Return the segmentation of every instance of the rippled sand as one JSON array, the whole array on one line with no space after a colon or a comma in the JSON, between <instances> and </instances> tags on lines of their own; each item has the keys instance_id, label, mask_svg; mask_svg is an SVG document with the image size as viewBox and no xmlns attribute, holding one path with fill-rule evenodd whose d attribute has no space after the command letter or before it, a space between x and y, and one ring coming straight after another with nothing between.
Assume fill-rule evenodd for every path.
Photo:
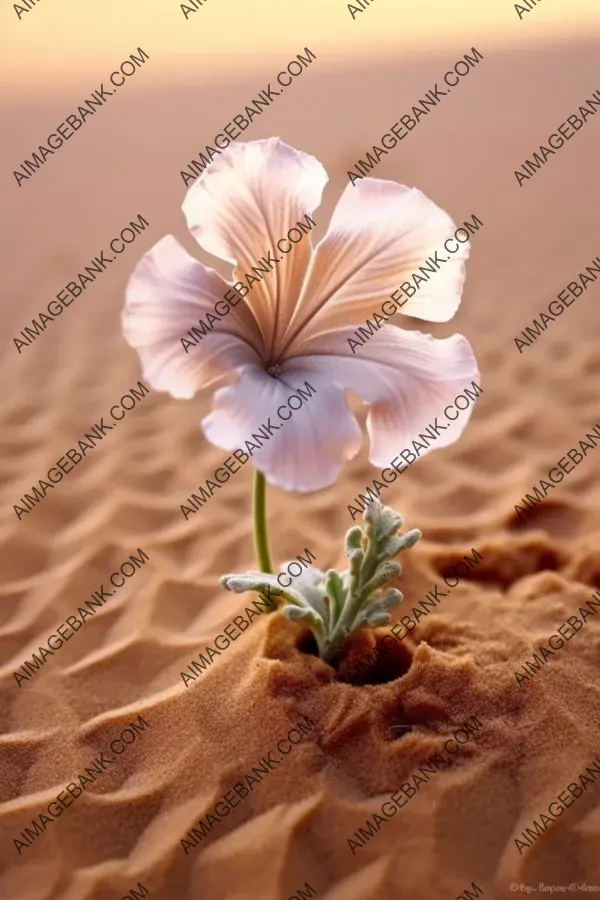
<instances>
[{"instance_id":1,"label":"rippled sand","mask_svg":"<svg viewBox=\"0 0 600 900\"><path fill-rule=\"evenodd\" d=\"M512 896L509 883L599 884L600 784L591 787L532 848L519 855L513 841L600 752L599 623L593 619L528 683L518 687L513 673L600 587L600 457L592 453L520 524L513 507L599 419L599 286L593 285L521 356L512 340L598 253L598 122L592 121L521 189L512 173L598 83L594 48L579 46L519 56L492 50L481 65L373 174L417 185L461 222L476 213L485 226L473 239L465 299L458 318L435 333L465 332L479 357L484 391L461 442L421 460L390 488L386 497L425 538L407 557L401 585L410 608L474 547L484 560L407 639L400 651L361 688L336 680L331 669L299 648L310 649L293 623L263 615L186 690L179 674L247 603L217 587L220 574L252 566L249 467L186 523L178 506L224 457L197 430L209 397L185 403L153 392L21 522L11 507L140 377L137 358L120 337L119 318L125 282L140 253L168 231L183 236L181 168L252 91L246 83L213 89L208 110L198 105L198 86L182 85L115 104L21 189L6 191L4 217L5 354L0 419L3 515L0 521L0 749L0 896L5 900L105 900L126 895L140 880L159 900L283 900L308 883L326 900L440 900L457 896L474 881L496 900ZM302 78L293 100L276 106L254 124L251 138L275 135L320 157L333 177L317 221L323 230L347 170L467 46L408 68L318 70ZM269 496L274 552L280 562L310 548L322 569L341 564L348 503L376 476L363 451L334 487L314 495L288 495L274 489ZM10 340L138 212L152 228L19 356ZM150 726L69 809L19 855L12 842L65 786L140 715ZM474 714L483 725L453 760L353 856L347 839ZM150 559L30 680L17 686L13 673L139 547ZM185 854L179 840L306 715L316 727L200 844ZM40 108L6 109L9 169L40 136ZM57 99L42 120L59 121L66 105Z\"/></svg>"}]
</instances>

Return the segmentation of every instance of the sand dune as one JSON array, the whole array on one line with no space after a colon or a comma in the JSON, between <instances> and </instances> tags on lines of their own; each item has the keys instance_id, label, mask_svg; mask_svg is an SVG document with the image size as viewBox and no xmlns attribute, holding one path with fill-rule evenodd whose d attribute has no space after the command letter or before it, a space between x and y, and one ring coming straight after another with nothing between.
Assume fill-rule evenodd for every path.
<instances>
[{"instance_id":1,"label":"sand dune","mask_svg":"<svg viewBox=\"0 0 600 900\"><path fill-rule=\"evenodd\" d=\"M184 522L178 505L223 458L197 428L210 397L184 402L153 391L29 513L18 519L12 507L140 376L138 359L119 333L124 284L140 254L169 231L193 247L178 210L185 190L178 172L263 82L260 74L221 87L180 83L132 94L107 108L24 185L5 190L3 215L4 353L0 440L2 456L0 678L0 896L5 900L103 900L130 895L140 881L159 900L288 900L308 883L326 900L441 900L458 896L475 881L487 898L508 899L511 883L599 884L600 783L594 783L522 854L514 841L600 754L599 620L592 617L527 683L517 684L514 673L600 588L598 456L592 452L521 522L513 507L599 419L599 286L593 285L520 355L513 340L599 253L597 208L599 119L591 121L522 188L512 174L583 99L598 89L597 47L581 43L520 54L481 47L485 60L373 174L419 187L461 223L475 213L485 225L473 240L465 297L458 317L435 333L466 333L478 356L484 391L462 440L412 466L384 498L425 536L404 561L402 616L475 548L484 559L360 686L311 656L305 635L282 617L262 615L187 688L180 674L247 603L217 586L220 574L251 567L250 472L244 469L202 513ZM317 223L322 234L349 168L467 46L418 63L316 68L298 81L293 98L264 113L248 137L279 136L320 158L332 176ZM364 449L333 488L308 496L269 491L274 552L279 562L310 547L322 569L342 563L342 533L352 523L346 506L375 476ZM139 212L151 223L140 239L19 355L11 339ZM30 678L17 685L14 672L140 548L149 558ZM306 716L315 726L187 854L179 841ZM5 108L4 174L59 121L73 99ZM21 853L13 841L141 715L146 727ZM450 760L354 854L347 842L437 752ZM475 716L481 724L454 756L443 745ZM348 666L366 650L359 641Z\"/></svg>"}]
</instances>

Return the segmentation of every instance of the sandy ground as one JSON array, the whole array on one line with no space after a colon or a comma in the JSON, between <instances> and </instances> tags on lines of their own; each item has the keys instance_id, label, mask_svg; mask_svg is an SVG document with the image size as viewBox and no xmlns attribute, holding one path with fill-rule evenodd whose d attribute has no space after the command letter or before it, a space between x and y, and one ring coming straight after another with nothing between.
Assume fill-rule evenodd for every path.
<instances>
[{"instance_id":1,"label":"sandy ground","mask_svg":"<svg viewBox=\"0 0 600 900\"><path fill-rule=\"evenodd\" d=\"M522 856L513 841L600 754L599 625L593 619L530 682L518 688L513 672L600 586L598 454L592 452L524 523L516 522L513 506L600 419L599 286L593 285L521 356L512 340L600 251L597 220L599 118L595 118L521 189L512 171L599 86L596 47L579 44L518 55L481 46L485 60L378 168L377 175L420 187L459 223L475 214L485 223L473 242L464 302L456 319L436 334L466 333L478 356L484 391L463 439L413 466L385 497L425 536L406 562L402 586L408 602L421 599L454 563L475 547L485 560L416 631L393 681L359 687L337 681L332 670L299 650L294 625L264 615L187 690L179 674L247 603L217 587L220 574L252 566L249 467L187 523L178 506L224 457L197 429L210 397L184 402L153 392L21 522L12 506L140 377L138 360L119 334L124 285L140 254L169 231L193 248L179 209L185 190L178 171L270 78L272 70L228 86L173 84L160 93L133 91L106 108L19 190L11 183L3 201L3 393L0 408L2 464L0 651L0 896L5 900L105 900L126 895L140 881L159 900L286 900L308 881L325 900L457 898L474 881L496 900L514 896L510 883L599 884L600 783L595 784ZM318 64L252 126L251 139L275 135L321 158L332 178L317 218L321 234L350 167L471 45L407 67L401 61L335 70ZM332 488L309 496L269 491L274 553L281 562L310 547L323 569L340 563L348 503L375 475L363 451ZM20 356L11 339L139 212L152 224L148 231ZM184 854L179 839L305 715L316 727L201 844ZM455 758L354 856L346 841L473 714L484 726ZM139 547L150 559L44 667L18 688L13 673ZM84 794L19 855L13 842L58 793L140 715L150 726ZM64 115L66 102L57 96L52 103L4 107L3 172L9 172Z\"/></svg>"}]
</instances>

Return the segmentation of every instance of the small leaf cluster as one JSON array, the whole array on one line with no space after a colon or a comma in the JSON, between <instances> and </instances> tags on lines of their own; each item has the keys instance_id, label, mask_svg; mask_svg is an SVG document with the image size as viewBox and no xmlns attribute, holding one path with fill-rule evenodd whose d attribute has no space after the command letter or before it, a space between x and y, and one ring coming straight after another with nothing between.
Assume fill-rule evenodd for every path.
<instances>
[{"instance_id":1,"label":"small leaf cluster","mask_svg":"<svg viewBox=\"0 0 600 900\"><path fill-rule=\"evenodd\" d=\"M402 517L392 509L381 504L379 500L372 500L363 513L363 524L351 527L345 537L345 551L349 567L341 572L331 569L325 573L314 568L302 574L287 588L281 586L274 575L257 572L224 576L220 583L229 590L238 593L250 590L271 592L279 596L283 614L290 620L300 622L308 626L314 635L321 658L333 664L350 635L362 628L373 628L387 624L391 621L389 609L404 600L401 591L388 585L400 576L403 567L393 559L401 552L414 546L421 536L419 529L413 529L402 535L397 535L403 523Z\"/></svg>"}]
</instances>

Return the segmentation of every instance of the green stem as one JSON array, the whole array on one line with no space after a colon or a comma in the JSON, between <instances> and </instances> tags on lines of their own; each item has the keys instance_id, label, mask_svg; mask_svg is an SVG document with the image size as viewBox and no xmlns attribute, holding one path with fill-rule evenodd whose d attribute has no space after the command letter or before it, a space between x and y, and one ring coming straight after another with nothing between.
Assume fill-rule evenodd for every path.
<instances>
[{"instance_id":1,"label":"green stem","mask_svg":"<svg viewBox=\"0 0 600 900\"><path fill-rule=\"evenodd\" d=\"M253 483L253 510L254 542L255 550L260 571L269 574L273 574L273 569L270 555L266 521L266 482L263 474L255 469Z\"/></svg>"}]
</instances>

